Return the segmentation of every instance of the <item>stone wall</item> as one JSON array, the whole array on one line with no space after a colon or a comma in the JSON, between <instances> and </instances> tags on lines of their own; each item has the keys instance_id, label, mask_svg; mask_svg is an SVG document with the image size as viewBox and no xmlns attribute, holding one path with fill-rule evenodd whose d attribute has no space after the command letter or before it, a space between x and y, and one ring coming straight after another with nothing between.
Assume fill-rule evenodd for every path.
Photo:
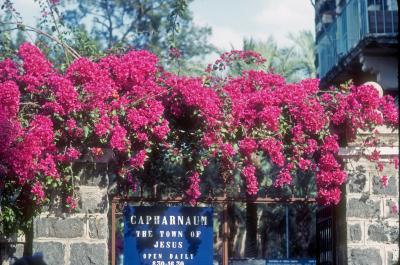
<instances>
[{"instance_id":1,"label":"stone wall","mask_svg":"<svg viewBox=\"0 0 400 265\"><path fill-rule=\"evenodd\" d=\"M398 157L398 134L387 133L379 137L384 140L382 146L378 148L382 156L381 161L386 164L384 171L378 174L374 164L361 157L357 141L350 144L347 148L341 149L340 153L349 176L347 184L344 186L342 203L336 209L336 259L338 265L346 264L359 265L387 265L396 264L399 256L399 218L397 214L391 212L392 203L398 205L399 195L399 173L388 160ZM108 220L109 206L107 190L109 179L107 164L98 162L95 167L91 170L84 164L80 167L85 169L80 178L79 188L80 200L78 213L72 214L43 212L34 222L34 231L33 252L43 252L44 258L48 265L104 265L109 264L109 230L111 226ZM386 188L382 187L379 178L383 173L389 177L389 184Z\"/></svg>"},{"instance_id":2,"label":"stone wall","mask_svg":"<svg viewBox=\"0 0 400 265\"><path fill-rule=\"evenodd\" d=\"M337 257L338 264L360 264L388 265L397 264L399 257L399 215L392 212L391 207L395 203L398 207L399 201L399 174L394 165L389 163L390 159L398 157L398 133L391 133L386 130L386 134L382 135L382 139L388 139L390 140L377 149L381 154L381 162L385 164L385 168L382 172L378 172L374 164L364 158L360 158L359 154L360 150L355 143L346 148L341 150L341 155L344 160L345 166L349 175L342 204L336 218L341 224L336 228L338 232ZM385 188L380 182L380 176L385 175L389 178L389 184Z\"/></svg>"},{"instance_id":3,"label":"stone wall","mask_svg":"<svg viewBox=\"0 0 400 265\"><path fill-rule=\"evenodd\" d=\"M109 257L108 240L109 236L108 225L109 227L108 216L109 205L107 192L108 180L106 165L97 164L94 170L84 169L82 174L79 189L79 201L78 212L73 214L67 214L60 212L45 212L35 219L34 224L34 228L33 253L38 252L43 252L45 262L49 265L107 265ZM81 165L82 169L86 165Z\"/></svg>"}]
</instances>

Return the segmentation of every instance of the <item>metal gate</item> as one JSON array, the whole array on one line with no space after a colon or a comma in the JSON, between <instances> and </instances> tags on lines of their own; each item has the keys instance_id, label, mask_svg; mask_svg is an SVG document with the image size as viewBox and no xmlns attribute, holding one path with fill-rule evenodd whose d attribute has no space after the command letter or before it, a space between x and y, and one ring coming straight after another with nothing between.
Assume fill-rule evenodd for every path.
<instances>
[{"instance_id":1,"label":"metal gate","mask_svg":"<svg viewBox=\"0 0 400 265\"><path fill-rule=\"evenodd\" d=\"M317 254L317 264L322 265L336 265L335 259L336 255L335 250L335 236L334 209L332 205L328 207L324 207L317 210L317 215L316 226L318 251Z\"/></svg>"},{"instance_id":2,"label":"metal gate","mask_svg":"<svg viewBox=\"0 0 400 265\"><path fill-rule=\"evenodd\" d=\"M228 215L228 205L237 202L241 202L245 203L249 202L257 204L271 204L282 203L289 204L300 203L313 204L317 201L313 198L298 198L294 197L284 198L257 197L257 198L250 199L246 197L231 197L224 196L220 197L211 197L201 198L197 201L208 204L218 203L223 206L222 215L222 261L222 265L228 265L229 259L228 242L229 238ZM124 198L116 197L112 199L111 211L112 209L112 222L111 241L112 245L111 254L111 264L116 265L116 216L125 203L131 202L142 203L144 202L149 203L180 203L184 204L188 201L186 199L181 197L171 198L156 198L136 197ZM323 263L327 265L332 263Z\"/></svg>"}]
</instances>

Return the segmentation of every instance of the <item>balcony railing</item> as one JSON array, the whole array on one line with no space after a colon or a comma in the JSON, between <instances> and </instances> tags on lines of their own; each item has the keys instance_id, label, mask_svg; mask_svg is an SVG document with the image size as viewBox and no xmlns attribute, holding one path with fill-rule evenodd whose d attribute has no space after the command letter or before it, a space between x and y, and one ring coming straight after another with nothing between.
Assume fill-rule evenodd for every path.
<instances>
[{"instance_id":1,"label":"balcony railing","mask_svg":"<svg viewBox=\"0 0 400 265\"><path fill-rule=\"evenodd\" d=\"M364 38L371 37L396 36L398 32L398 8L396 0L349 0L343 8L340 14L336 17L335 21L326 28L320 38L317 45L318 55L318 69L319 77L322 78L345 56Z\"/></svg>"}]
</instances>

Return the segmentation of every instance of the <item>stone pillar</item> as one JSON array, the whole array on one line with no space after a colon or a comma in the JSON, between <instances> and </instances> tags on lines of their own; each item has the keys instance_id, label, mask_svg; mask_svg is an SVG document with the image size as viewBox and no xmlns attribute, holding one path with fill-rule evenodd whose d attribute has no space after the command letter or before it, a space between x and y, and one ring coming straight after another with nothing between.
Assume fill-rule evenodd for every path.
<instances>
[{"instance_id":1,"label":"stone pillar","mask_svg":"<svg viewBox=\"0 0 400 265\"><path fill-rule=\"evenodd\" d=\"M380 162L384 163L385 169L379 173L375 167L375 163L372 163L365 158L360 158L360 152L359 143L356 141L350 144L347 148L341 149L340 153L344 161L345 167L348 174L348 181L345 187L343 198L336 217L337 223L337 244L336 248L338 264L364 264L387 265L398 264L399 256L399 215L392 212L391 208L393 204L399 205L399 174L394 165L389 163L390 159L398 158L399 154L398 132L392 132L383 128L379 128L380 134L379 139L383 142L381 146L376 148L380 152L381 156ZM383 187L379 180L381 175L386 175L389 179L389 183L387 187ZM371 148L371 152L375 148Z\"/></svg>"},{"instance_id":2,"label":"stone pillar","mask_svg":"<svg viewBox=\"0 0 400 265\"><path fill-rule=\"evenodd\" d=\"M107 191L108 184L107 165L98 163L92 165L97 165L88 170L88 163L83 163L80 165L74 164L75 170L84 169L80 172L79 201L78 212L73 214L55 213L44 212L34 220L34 229L33 252L42 252L48 265L107 265L109 256L108 251L108 208L109 210Z\"/></svg>"}]
</instances>

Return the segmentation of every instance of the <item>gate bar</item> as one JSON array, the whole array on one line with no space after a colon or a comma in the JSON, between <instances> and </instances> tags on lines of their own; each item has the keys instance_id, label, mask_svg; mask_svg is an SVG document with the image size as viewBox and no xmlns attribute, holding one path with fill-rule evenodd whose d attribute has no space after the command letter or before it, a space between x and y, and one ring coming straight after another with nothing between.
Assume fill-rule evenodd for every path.
<instances>
[{"instance_id":1,"label":"gate bar","mask_svg":"<svg viewBox=\"0 0 400 265\"><path fill-rule=\"evenodd\" d=\"M111 255L112 255L111 259L111 263L112 265L116 265L116 202L115 204L113 200L112 203L112 236L111 234L112 246Z\"/></svg>"},{"instance_id":2,"label":"gate bar","mask_svg":"<svg viewBox=\"0 0 400 265\"><path fill-rule=\"evenodd\" d=\"M305 198L297 197L282 198L262 197L253 198L243 197L226 197L220 196L222 197L204 197L197 200L197 202L202 203L241 203L239 202L245 203L249 202L254 203L270 204L277 203L316 203L316 198L303 197ZM182 203L187 202L187 199L183 197L167 197L163 198L147 197L131 197L127 198L119 197L114 197L111 202L117 204L123 202L149 202L172 203Z\"/></svg>"},{"instance_id":3,"label":"gate bar","mask_svg":"<svg viewBox=\"0 0 400 265\"><path fill-rule=\"evenodd\" d=\"M222 265L228 265L229 257L228 244L229 236L228 217L228 203L224 202L223 205L223 212L222 219L223 217L222 234Z\"/></svg>"}]
</instances>

